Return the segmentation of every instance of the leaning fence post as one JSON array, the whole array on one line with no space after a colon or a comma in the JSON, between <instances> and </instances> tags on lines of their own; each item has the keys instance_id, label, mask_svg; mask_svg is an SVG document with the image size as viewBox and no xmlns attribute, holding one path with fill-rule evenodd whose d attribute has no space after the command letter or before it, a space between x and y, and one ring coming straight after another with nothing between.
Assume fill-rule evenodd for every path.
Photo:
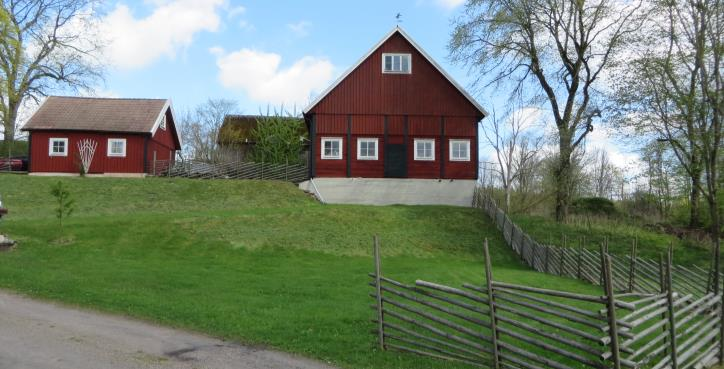
<instances>
[{"instance_id":1,"label":"leaning fence post","mask_svg":"<svg viewBox=\"0 0 724 369\"><path fill-rule=\"evenodd\" d=\"M565 276L565 265L564 265L566 246L567 248L567 239L565 234L563 234L562 237L562 248L560 248L560 254L559 275L561 276Z\"/></svg>"},{"instance_id":2,"label":"leaning fence post","mask_svg":"<svg viewBox=\"0 0 724 369\"><path fill-rule=\"evenodd\" d=\"M551 246L547 245L545 247L545 258L544 265L545 273L549 273L549 251L550 247Z\"/></svg>"},{"instance_id":3,"label":"leaning fence post","mask_svg":"<svg viewBox=\"0 0 724 369\"><path fill-rule=\"evenodd\" d=\"M384 341L384 331L383 312L382 299L381 276L381 265L379 247L379 240L376 234L373 239L374 241L374 253L375 271L376 293L377 316L378 326L378 336L379 346L381 350L385 350Z\"/></svg>"},{"instance_id":4,"label":"leaning fence post","mask_svg":"<svg viewBox=\"0 0 724 369\"><path fill-rule=\"evenodd\" d=\"M678 369L676 336L673 295L671 266L672 260L672 247L670 246L666 261L666 285L668 317L670 350L671 364L670 369Z\"/></svg>"},{"instance_id":5,"label":"leaning fence post","mask_svg":"<svg viewBox=\"0 0 724 369\"><path fill-rule=\"evenodd\" d=\"M581 237L579 237L579 245L577 255L577 279L581 280L582 278L582 271L581 266L582 262L582 258L583 242Z\"/></svg>"},{"instance_id":6,"label":"leaning fence post","mask_svg":"<svg viewBox=\"0 0 724 369\"><path fill-rule=\"evenodd\" d=\"M607 254L603 256L603 263L602 268L604 271L604 279L603 283L607 300L607 314L609 327L610 343L613 365L614 369L621 369L617 323L615 310L616 308L616 302L613 290L613 284L611 268L611 257Z\"/></svg>"},{"instance_id":7,"label":"leaning fence post","mask_svg":"<svg viewBox=\"0 0 724 369\"><path fill-rule=\"evenodd\" d=\"M630 265L629 278L628 291L633 292L635 285L635 280L637 252L637 237L634 237L632 244L631 254L630 259Z\"/></svg>"},{"instance_id":8,"label":"leaning fence post","mask_svg":"<svg viewBox=\"0 0 724 369\"><path fill-rule=\"evenodd\" d=\"M498 336L496 316L495 300L493 290L492 270L487 237L484 242L484 249L486 268L486 283L489 305L490 316L491 336L493 351L493 369L499 369L500 365L499 350L497 342Z\"/></svg>"}]
</instances>

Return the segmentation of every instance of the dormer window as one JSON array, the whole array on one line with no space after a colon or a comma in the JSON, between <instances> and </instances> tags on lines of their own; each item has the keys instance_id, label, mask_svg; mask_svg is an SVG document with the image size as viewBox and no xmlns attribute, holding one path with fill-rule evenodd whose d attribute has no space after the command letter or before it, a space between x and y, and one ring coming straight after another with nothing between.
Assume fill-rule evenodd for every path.
<instances>
[{"instance_id":1,"label":"dormer window","mask_svg":"<svg viewBox=\"0 0 724 369\"><path fill-rule=\"evenodd\" d=\"M393 53L383 53L382 60L382 65L383 73L410 74L411 72L411 54Z\"/></svg>"}]
</instances>

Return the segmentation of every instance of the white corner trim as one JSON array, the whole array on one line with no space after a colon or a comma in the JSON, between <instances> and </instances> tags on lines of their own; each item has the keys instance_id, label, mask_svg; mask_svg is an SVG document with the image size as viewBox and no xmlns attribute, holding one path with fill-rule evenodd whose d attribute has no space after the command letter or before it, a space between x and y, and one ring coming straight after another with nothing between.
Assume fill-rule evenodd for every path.
<instances>
[{"instance_id":1,"label":"white corner trim","mask_svg":"<svg viewBox=\"0 0 724 369\"><path fill-rule=\"evenodd\" d=\"M383 44L391 37L398 32L426 59L455 87L485 116L489 115L487 111L458 83L433 59L400 27L396 26L375 45L360 59L351 67L344 72L339 78L320 94L308 105L302 110L305 115L355 70L379 48Z\"/></svg>"}]
</instances>

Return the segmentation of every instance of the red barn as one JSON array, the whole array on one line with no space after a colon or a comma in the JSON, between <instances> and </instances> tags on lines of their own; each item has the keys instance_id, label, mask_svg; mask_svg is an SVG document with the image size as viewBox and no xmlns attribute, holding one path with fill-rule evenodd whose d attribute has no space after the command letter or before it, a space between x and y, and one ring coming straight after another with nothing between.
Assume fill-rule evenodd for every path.
<instances>
[{"instance_id":1,"label":"red barn","mask_svg":"<svg viewBox=\"0 0 724 369\"><path fill-rule=\"evenodd\" d=\"M418 45L397 26L303 111L309 129L311 145L310 156L310 177L418 178L437 179L476 179L478 172L478 123L488 113Z\"/></svg>"},{"instance_id":2,"label":"red barn","mask_svg":"<svg viewBox=\"0 0 724 369\"><path fill-rule=\"evenodd\" d=\"M22 129L29 132L29 173L34 174L77 174L81 172L82 161L81 149L93 153L86 173L95 174L134 176L141 176L151 170L154 159L161 161L174 160L176 151L182 148L176 129L175 120L170 101L162 99L126 99L102 98L65 97L52 96L47 98Z\"/></svg>"}]
</instances>

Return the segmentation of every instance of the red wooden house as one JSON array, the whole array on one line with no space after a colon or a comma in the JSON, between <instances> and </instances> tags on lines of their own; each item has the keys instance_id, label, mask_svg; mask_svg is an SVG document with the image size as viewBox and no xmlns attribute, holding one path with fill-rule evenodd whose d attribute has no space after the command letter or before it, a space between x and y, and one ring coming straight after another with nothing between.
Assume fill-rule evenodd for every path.
<instances>
[{"instance_id":1,"label":"red wooden house","mask_svg":"<svg viewBox=\"0 0 724 369\"><path fill-rule=\"evenodd\" d=\"M29 132L29 173L34 174L78 174L82 165L81 147L85 145L92 148L93 153L87 173L113 175L140 176L152 170L154 160L163 161L174 160L176 151L182 148L176 129L175 120L169 99L129 99L66 97L51 96L47 98L22 129Z\"/></svg>"},{"instance_id":2,"label":"red wooden house","mask_svg":"<svg viewBox=\"0 0 724 369\"><path fill-rule=\"evenodd\" d=\"M488 113L418 45L397 26L303 111L310 133L310 177L339 177L457 179L476 179L478 171L478 123Z\"/></svg>"}]
</instances>

